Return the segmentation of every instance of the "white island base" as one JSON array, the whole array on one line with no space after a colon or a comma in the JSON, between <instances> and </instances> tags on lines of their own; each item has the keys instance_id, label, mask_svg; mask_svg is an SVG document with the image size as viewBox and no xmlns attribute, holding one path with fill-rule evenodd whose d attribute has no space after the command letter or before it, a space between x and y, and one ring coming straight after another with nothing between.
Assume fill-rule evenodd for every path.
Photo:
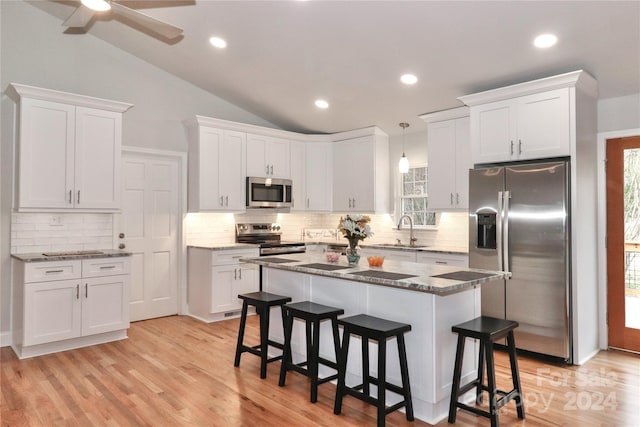
<instances>
[{"instance_id":1,"label":"white island base","mask_svg":"<svg viewBox=\"0 0 640 427\"><path fill-rule=\"evenodd\" d=\"M262 282L264 291L291 297L294 302L307 300L344 309L346 315L366 314L412 325L412 330L405 334L410 381L415 417L433 425L447 417L456 348L457 336L450 331L452 326L480 316L480 286L444 296L423 292L377 285L272 268L263 266ZM361 342L353 336L350 343L346 380L349 387L361 383ZM387 344L387 381L400 385L401 379L398 359L397 346L392 338ZM463 369L462 385L474 379L477 371L477 347L467 339ZM298 320L294 325L292 341L293 362L305 360L304 323ZM330 322L323 322L321 328L320 356L334 361ZM280 307L271 310L270 338L283 343L283 333ZM370 343L371 374L377 377L377 349L375 343ZM387 392L387 404L392 405L403 399L394 393ZM321 365L320 376L326 376L335 371ZM371 394L375 396L375 385Z\"/></svg>"}]
</instances>

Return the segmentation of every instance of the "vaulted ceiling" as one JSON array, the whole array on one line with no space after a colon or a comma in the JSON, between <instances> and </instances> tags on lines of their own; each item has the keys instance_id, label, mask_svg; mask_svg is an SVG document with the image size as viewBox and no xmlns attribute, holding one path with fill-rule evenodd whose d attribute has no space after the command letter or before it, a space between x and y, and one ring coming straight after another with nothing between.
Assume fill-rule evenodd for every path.
<instances>
[{"instance_id":1,"label":"vaulted ceiling","mask_svg":"<svg viewBox=\"0 0 640 427\"><path fill-rule=\"evenodd\" d=\"M458 96L580 69L586 70L599 81L599 99L640 93L640 2L634 1L238 1L171 0L124 1L118 2L185 29L183 39L167 43L119 18L97 18L85 29L90 33L285 129L299 132L330 133L376 125L391 135L401 133L398 122L409 122L413 131L425 128L418 115L459 106ZM80 3L75 1L38 1L29 2L64 21ZM531 44L535 35L547 32L555 33L560 41L548 50L538 50ZM212 35L222 37L229 43L226 49L216 49L207 42ZM412 86L403 85L398 78L409 71L420 79ZM313 105L318 97L327 100L331 107L322 111ZM68 37L87 37L71 33Z\"/></svg>"}]
</instances>

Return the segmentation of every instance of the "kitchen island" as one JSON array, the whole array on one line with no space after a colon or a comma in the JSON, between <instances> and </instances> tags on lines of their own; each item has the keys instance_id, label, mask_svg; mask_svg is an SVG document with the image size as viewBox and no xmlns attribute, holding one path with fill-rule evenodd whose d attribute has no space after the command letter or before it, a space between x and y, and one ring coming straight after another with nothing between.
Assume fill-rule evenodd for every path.
<instances>
[{"instance_id":1,"label":"kitchen island","mask_svg":"<svg viewBox=\"0 0 640 427\"><path fill-rule=\"evenodd\" d=\"M296 254L245 259L241 261L260 265L262 290L291 297L294 302L307 300L344 309L347 316L363 313L412 325L412 331L406 334L407 355L415 416L433 425L447 416L456 347L456 336L451 333L451 326L480 316L480 284L505 277L505 273L448 266L432 265L395 261L385 261L382 267L368 267L366 259L361 259L357 266L349 266L344 256L336 263L328 263L323 255ZM360 342L354 338L350 342L347 385L359 384L361 379ZM297 362L305 359L304 324L295 322L292 340L293 361ZM387 380L400 385L400 373L396 346L392 343L387 348ZM326 321L321 327L320 356L334 361L330 324ZM476 353L469 342L465 355L462 382L469 381L476 376ZM272 309L269 336L278 341L284 341L280 309ZM399 396L389 392L387 398L388 406L401 400ZM320 375L324 376L333 372L328 368L321 366ZM376 376L375 368L377 361L371 359L372 375ZM370 354L375 359L376 349L372 347Z\"/></svg>"}]
</instances>

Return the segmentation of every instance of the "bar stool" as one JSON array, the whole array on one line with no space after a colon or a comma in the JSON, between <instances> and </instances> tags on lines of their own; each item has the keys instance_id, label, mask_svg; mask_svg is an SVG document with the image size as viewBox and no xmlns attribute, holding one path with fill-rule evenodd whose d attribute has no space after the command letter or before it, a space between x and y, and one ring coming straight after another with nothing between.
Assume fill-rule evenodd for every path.
<instances>
[{"instance_id":1,"label":"bar stool","mask_svg":"<svg viewBox=\"0 0 640 427\"><path fill-rule=\"evenodd\" d=\"M411 325L396 322L367 315L362 314L340 319L338 323L344 327L342 344L338 361L338 379L334 409L335 414L341 414L343 396L348 394L377 407L377 426L385 426L385 415L402 407L406 408L406 418L409 422L414 420L413 408L409 381L404 334L411 330ZM362 370L363 383L354 387L347 387L345 382L350 334L362 337ZM402 387L386 382L386 339L395 336L397 341L402 383ZM368 345L369 339L376 341L378 346L378 378L371 376L369 372L369 356ZM402 395L404 400L386 409L386 390ZM370 384L377 385L377 398L370 396Z\"/></svg>"},{"instance_id":2,"label":"bar stool","mask_svg":"<svg viewBox=\"0 0 640 427\"><path fill-rule=\"evenodd\" d=\"M280 372L279 387L285 385L287 371L292 370L307 376L311 382L310 401L313 403L317 402L317 393L318 385L336 379L338 374L319 379L318 376L319 363L337 370L337 363L319 356L320 332L320 322L324 320L331 320L336 361L339 353L338 315L345 314L343 309L323 305L308 301L282 305L285 337L283 359ZM291 341L294 317L305 321L306 331L306 361L294 364L292 360Z\"/></svg>"},{"instance_id":3,"label":"bar stool","mask_svg":"<svg viewBox=\"0 0 640 427\"><path fill-rule=\"evenodd\" d=\"M234 364L235 368L239 366L242 353L247 352L261 357L261 367L260 376L262 379L266 378L266 365L268 363L282 359L282 355L272 358L268 358L268 347L269 345L283 350L283 344L268 339L269 327L270 309L274 306L281 306L291 301L290 297L283 296L260 291L262 292L256 292L237 295L243 302L242 311ZM248 305L254 306L258 315L260 316L260 344L250 347L243 344Z\"/></svg>"},{"instance_id":4,"label":"bar stool","mask_svg":"<svg viewBox=\"0 0 640 427\"><path fill-rule=\"evenodd\" d=\"M491 427L499 426L498 410L512 400L516 401L517 414L520 419L525 419L524 405L522 399L522 392L516 355L516 351L513 330L519 326L518 322L482 316L454 326L451 331L458 334L457 348L450 403L448 422L455 423L457 407L491 419ZM513 389L508 392L498 390L496 384L493 351L493 343L506 336L513 384ZM466 337L478 339L480 345L477 378L464 386L460 386L465 341ZM482 403L482 391L487 391L489 395L489 411L485 411L475 407L459 402L457 398L476 387L476 403ZM483 384L485 358L487 371L487 386Z\"/></svg>"}]
</instances>

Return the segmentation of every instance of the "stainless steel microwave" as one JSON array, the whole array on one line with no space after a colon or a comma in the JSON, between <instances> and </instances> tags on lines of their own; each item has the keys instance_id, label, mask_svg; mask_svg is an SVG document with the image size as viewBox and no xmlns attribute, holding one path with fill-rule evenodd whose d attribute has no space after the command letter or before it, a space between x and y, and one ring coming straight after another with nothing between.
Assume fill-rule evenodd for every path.
<instances>
[{"instance_id":1,"label":"stainless steel microwave","mask_svg":"<svg viewBox=\"0 0 640 427\"><path fill-rule=\"evenodd\" d=\"M290 208L292 201L292 181L288 179L281 179L257 177L246 177L246 208Z\"/></svg>"}]
</instances>

